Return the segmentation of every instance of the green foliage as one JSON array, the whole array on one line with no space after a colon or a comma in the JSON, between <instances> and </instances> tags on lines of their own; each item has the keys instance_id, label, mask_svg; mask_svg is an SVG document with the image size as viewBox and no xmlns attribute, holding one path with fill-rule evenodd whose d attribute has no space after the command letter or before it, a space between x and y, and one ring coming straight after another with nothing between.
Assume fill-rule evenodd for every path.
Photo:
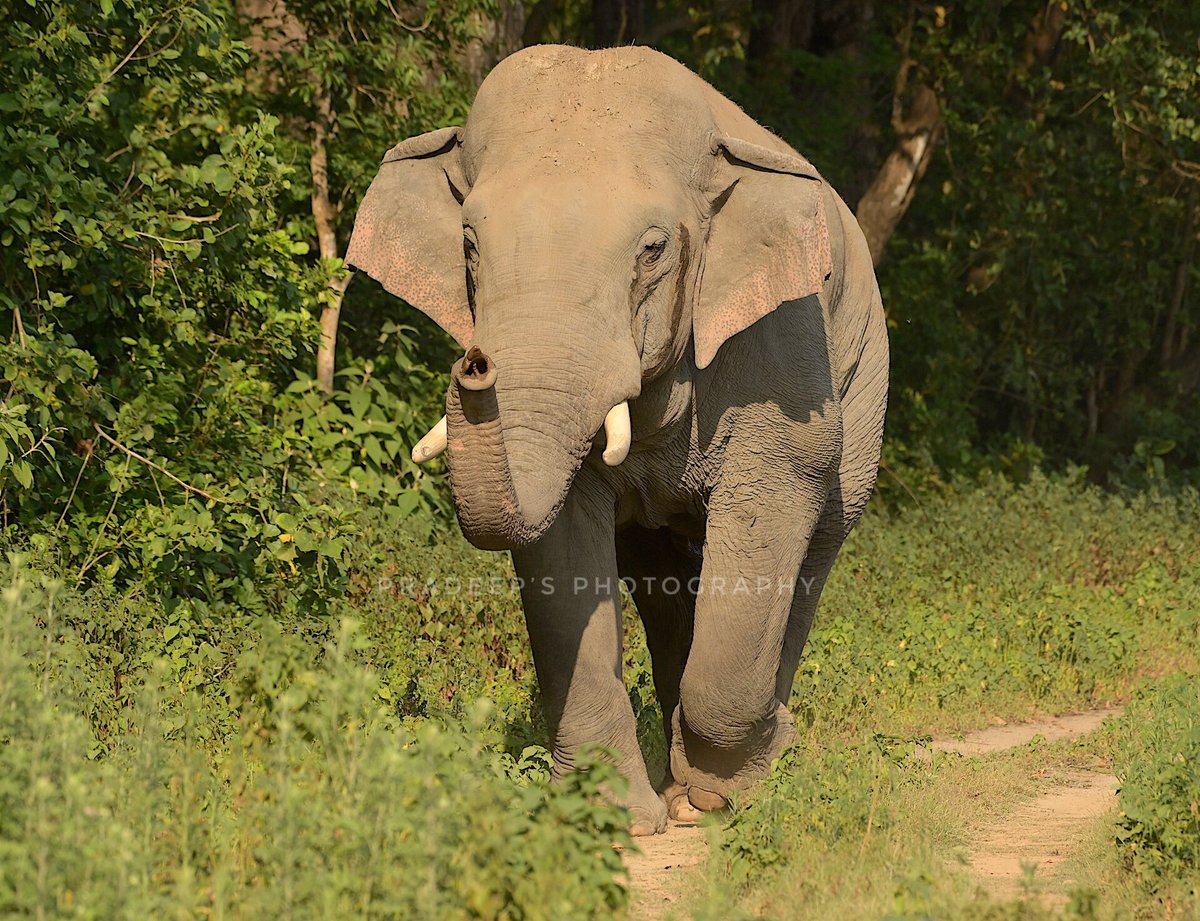
<instances>
[{"instance_id":1,"label":"green foliage","mask_svg":"<svg viewBox=\"0 0 1200 921\"><path fill-rule=\"evenodd\" d=\"M240 28L231 4L199 1L173 4L117 2L6 4L0 84L4 144L0 146L0 310L12 316L12 335L0 343L5 388L0 409L0 509L11 540L51 556L78 581L98 581L161 599L167 607L235 604L257 611L320 610L340 596L345 582L347 541L358 532L361 500L386 503L395 519L448 504L411 462L406 450L433 417L438 387L407 327L384 324L378 340L389 350L372 361L348 362L332 399L317 394L307 374L318 332L313 313L330 297L324 281L334 269L306 258L313 231L295 204L309 197L310 173L290 166L301 159L293 102L309 101L299 72L338 44L336 31L269 66L237 38ZM460 10L416 33L388 12L390 27L361 31L387 4L362 4L358 21L319 4L302 4L310 29L344 27L356 33L321 65L323 75L340 75L348 53L360 64L344 97L345 139L332 165L358 192L379 154L401 134L461 112L465 93L451 72L436 93L416 94L428 63L465 35L467 12ZM257 108L247 88L285 86ZM407 93L414 97L409 121L394 118ZM372 80L391 82L386 96L374 94Z\"/></svg>"},{"instance_id":2,"label":"green foliage","mask_svg":"<svg viewBox=\"0 0 1200 921\"><path fill-rule=\"evenodd\" d=\"M298 472L301 482L312 482L321 492L342 486L347 505L362 503L381 508L386 519L394 524L419 511L421 520L432 526L433 519L424 513L434 512L445 522L454 512L442 480L411 461L411 448L428 431L429 421L444 412L439 400L444 397L435 375L412 357L416 347L411 328L397 326L388 321L379 334L379 343L392 343L392 354L383 353L374 359L356 359L344 364L335 376L338 385L332 394L321 394L307 375L301 375L279 396L277 422L288 438L290 457L306 460L311 466Z\"/></svg>"},{"instance_id":3,"label":"green foliage","mask_svg":"<svg viewBox=\"0 0 1200 921\"><path fill-rule=\"evenodd\" d=\"M316 280L295 258L307 246L279 227L275 201L288 187L289 168L276 157L273 116L258 114L239 121L232 114L246 58L244 47L229 38L224 9L203 3L6 4L0 103L5 112L2 147L0 305L12 313L15 334L0 345L5 380L6 458L0 471L6 520L24 539L53 550L78 576L126 584L134 581L167 600L293 599L311 603L339 579L338 533L346 527L344 513L288 487L288 446L271 409L287 371L316 333L309 308ZM271 562L284 513L308 541L315 566L286 581Z\"/></svg>"},{"instance_id":4,"label":"green foliage","mask_svg":"<svg viewBox=\"0 0 1200 921\"><path fill-rule=\"evenodd\" d=\"M617 843L628 843L624 813L602 802L600 791L618 784L614 770L602 759L551 789L527 765L538 758L530 751L516 767L483 745L478 729L488 718L486 702L477 703L468 724L401 725L382 703L376 673L356 660L364 642L352 622L343 622L314 662L310 644L291 641L272 621L264 621L223 681L238 722L226 739L213 739L206 695L178 685L169 670L157 672L132 704L134 725L108 740L109 752L98 760L69 657L59 654L73 642L67 621L82 619L77 598L15 566L5 573L0 643L0 907L6 917L137 918L200 914L258 917L588 918L617 909L625 902Z\"/></svg>"},{"instance_id":5,"label":"green foliage","mask_svg":"<svg viewBox=\"0 0 1200 921\"><path fill-rule=\"evenodd\" d=\"M875 519L854 533L831 578L797 677L793 705L801 720L824 727L831 718L838 726L878 726L882 714L891 714L906 729L953 723L987 708L1074 706L1119 695L1146 662L1162 656L1170 668L1177 650L1195 649L1200 623L1194 612L1200 610L1199 499L1195 493L1116 496L1085 485L1079 471L1063 479L1035 475L1024 487L993 477L980 488L957 487L886 523Z\"/></svg>"},{"instance_id":6,"label":"green foliage","mask_svg":"<svg viewBox=\"0 0 1200 921\"><path fill-rule=\"evenodd\" d=\"M1190 211L1196 210L1200 78L1194 36L1200 24L1195 7L1164 2L1132 6L1093 0L1070 4L1056 53L1042 65L1023 57L1027 33L1044 3L966 1L932 10L916 22L913 52L944 101L944 154L935 160L880 274L890 312L900 400L893 404L892 433L909 447L928 444L939 465L961 466L964 447L1006 449L1016 438L1043 446L1052 459L1091 463L1099 472L1116 471L1139 442L1157 445L1175 467L1194 465L1200 455L1200 437L1191 408L1198 380L1195 347L1181 330L1200 325Z\"/></svg>"},{"instance_id":7,"label":"green foliage","mask_svg":"<svg viewBox=\"0 0 1200 921\"><path fill-rule=\"evenodd\" d=\"M1127 715L1127 729L1116 757L1121 811L1115 843L1123 860L1140 882L1153 890L1177 878L1190 878L1193 883L1200 883L1200 712L1196 706L1200 696L1200 682L1194 674L1180 674L1165 680L1138 698Z\"/></svg>"}]
</instances>

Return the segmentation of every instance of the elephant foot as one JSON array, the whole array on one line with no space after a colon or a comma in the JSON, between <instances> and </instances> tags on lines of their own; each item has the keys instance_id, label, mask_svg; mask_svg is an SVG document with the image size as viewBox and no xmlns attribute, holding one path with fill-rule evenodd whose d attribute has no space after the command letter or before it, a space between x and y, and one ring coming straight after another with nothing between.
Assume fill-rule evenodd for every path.
<instances>
[{"instance_id":1,"label":"elephant foot","mask_svg":"<svg viewBox=\"0 0 1200 921\"><path fill-rule=\"evenodd\" d=\"M791 715L782 704L777 703L773 712L758 723L738 745L716 744L690 729L678 706L673 715L673 727L669 769L674 783L686 790L687 800L692 807L703 812L717 811L728 808L731 795L750 786L768 775L771 764L795 739L795 731Z\"/></svg>"},{"instance_id":2,"label":"elephant foot","mask_svg":"<svg viewBox=\"0 0 1200 921\"><path fill-rule=\"evenodd\" d=\"M722 795L693 786L687 790L688 798L692 807L703 812L710 812L721 811L729 808L729 801Z\"/></svg>"},{"instance_id":3,"label":"elephant foot","mask_svg":"<svg viewBox=\"0 0 1200 921\"><path fill-rule=\"evenodd\" d=\"M663 833L667 830L668 820L668 808L656 795L649 800L645 802L627 803L631 818L630 832L633 837L645 837Z\"/></svg>"},{"instance_id":4,"label":"elephant foot","mask_svg":"<svg viewBox=\"0 0 1200 921\"><path fill-rule=\"evenodd\" d=\"M689 799L689 791L686 786L671 781L662 791L660 795L667 808L670 819L681 824L696 824L703 818L703 811L692 804Z\"/></svg>"}]
</instances>

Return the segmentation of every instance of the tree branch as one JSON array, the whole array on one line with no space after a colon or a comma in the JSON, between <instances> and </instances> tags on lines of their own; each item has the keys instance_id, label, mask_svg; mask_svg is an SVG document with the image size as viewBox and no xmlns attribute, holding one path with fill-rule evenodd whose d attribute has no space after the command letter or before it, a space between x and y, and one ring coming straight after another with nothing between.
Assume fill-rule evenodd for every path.
<instances>
[{"instance_id":1,"label":"tree branch","mask_svg":"<svg viewBox=\"0 0 1200 921\"><path fill-rule=\"evenodd\" d=\"M211 501L225 504L228 500L220 498L187 483L164 468L151 460L127 447L109 435L97 424L93 423L93 427L98 435L104 440L130 457L137 460L151 468L158 471L190 492Z\"/></svg>"},{"instance_id":2,"label":"tree branch","mask_svg":"<svg viewBox=\"0 0 1200 921\"><path fill-rule=\"evenodd\" d=\"M154 20L122 60L111 69L107 75L95 84L78 107L75 116L85 110L90 103L133 58L136 53L157 29L174 13L181 9L179 5L168 9L160 16ZM67 122L73 120L74 114Z\"/></svg>"}]
</instances>

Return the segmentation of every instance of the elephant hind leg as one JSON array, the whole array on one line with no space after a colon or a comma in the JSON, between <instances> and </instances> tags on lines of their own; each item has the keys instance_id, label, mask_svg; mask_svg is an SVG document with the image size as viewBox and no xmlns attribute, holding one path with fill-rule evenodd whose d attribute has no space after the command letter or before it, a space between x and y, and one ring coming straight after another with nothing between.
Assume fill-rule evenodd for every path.
<instances>
[{"instance_id":1,"label":"elephant hind leg","mask_svg":"<svg viewBox=\"0 0 1200 921\"><path fill-rule=\"evenodd\" d=\"M631 585L633 597L644 628L651 657L656 696L661 710L666 752L670 752L672 740L672 716L679 701L679 688L691 645L696 597L691 589L700 573L701 559L680 545L669 530L632 527L617 535L618 568L622 579ZM687 789L676 782L671 772L668 759L662 779L657 786L672 819L678 822L697 822L702 814L688 802Z\"/></svg>"},{"instance_id":2,"label":"elephant hind leg","mask_svg":"<svg viewBox=\"0 0 1200 921\"><path fill-rule=\"evenodd\" d=\"M700 559L679 548L670 530L630 527L617 535L617 557L620 576L630 587L639 616L644 626L648 648L651 655L655 692L663 714L663 726L669 750L671 726L670 717L679 699L679 686L691 645L695 606L694 579L700 574Z\"/></svg>"}]
</instances>

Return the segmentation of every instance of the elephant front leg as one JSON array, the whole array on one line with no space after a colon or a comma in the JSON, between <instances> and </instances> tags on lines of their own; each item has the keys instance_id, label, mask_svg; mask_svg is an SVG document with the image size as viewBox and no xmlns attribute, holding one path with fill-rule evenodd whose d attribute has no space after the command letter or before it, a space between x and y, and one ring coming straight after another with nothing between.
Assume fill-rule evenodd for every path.
<instances>
[{"instance_id":1,"label":"elephant front leg","mask_svg":"<svg viewBox=\"0 0 1200 921\"><path fill-rule=\"evenodd\" d=\"M613 532L612 502L588 501L577 482L556 522L535 545L513 552L514 565L523 584L522 597L546 719L551 734L555 777L576 769L580 752L589 745L603 745L619 753L617 766L629 785L623 801L631 813L633 835L652 835L666 830L667 810L650 784L636 738L636 723L622 674L622 631L620 593Z\"/></svg>"},{"instance_id":2,"label":"elephant front leg","mask_svg":"<svg viewBox=\"0 0 1200 921\"><path fill-rule=\"evenodd\" d=\"M688 788L689 801L702 811L725 807L730 795L766 775L772 762L794 739L794 724L790 713L776 695L777 677L797 577L821 509L823 491L817 481L807 489L791 487L769 493L732 491L713 494L691 649L681 683L680 702L673 716L671 770L677 780Z\"/></svg>"}]
</instances>

